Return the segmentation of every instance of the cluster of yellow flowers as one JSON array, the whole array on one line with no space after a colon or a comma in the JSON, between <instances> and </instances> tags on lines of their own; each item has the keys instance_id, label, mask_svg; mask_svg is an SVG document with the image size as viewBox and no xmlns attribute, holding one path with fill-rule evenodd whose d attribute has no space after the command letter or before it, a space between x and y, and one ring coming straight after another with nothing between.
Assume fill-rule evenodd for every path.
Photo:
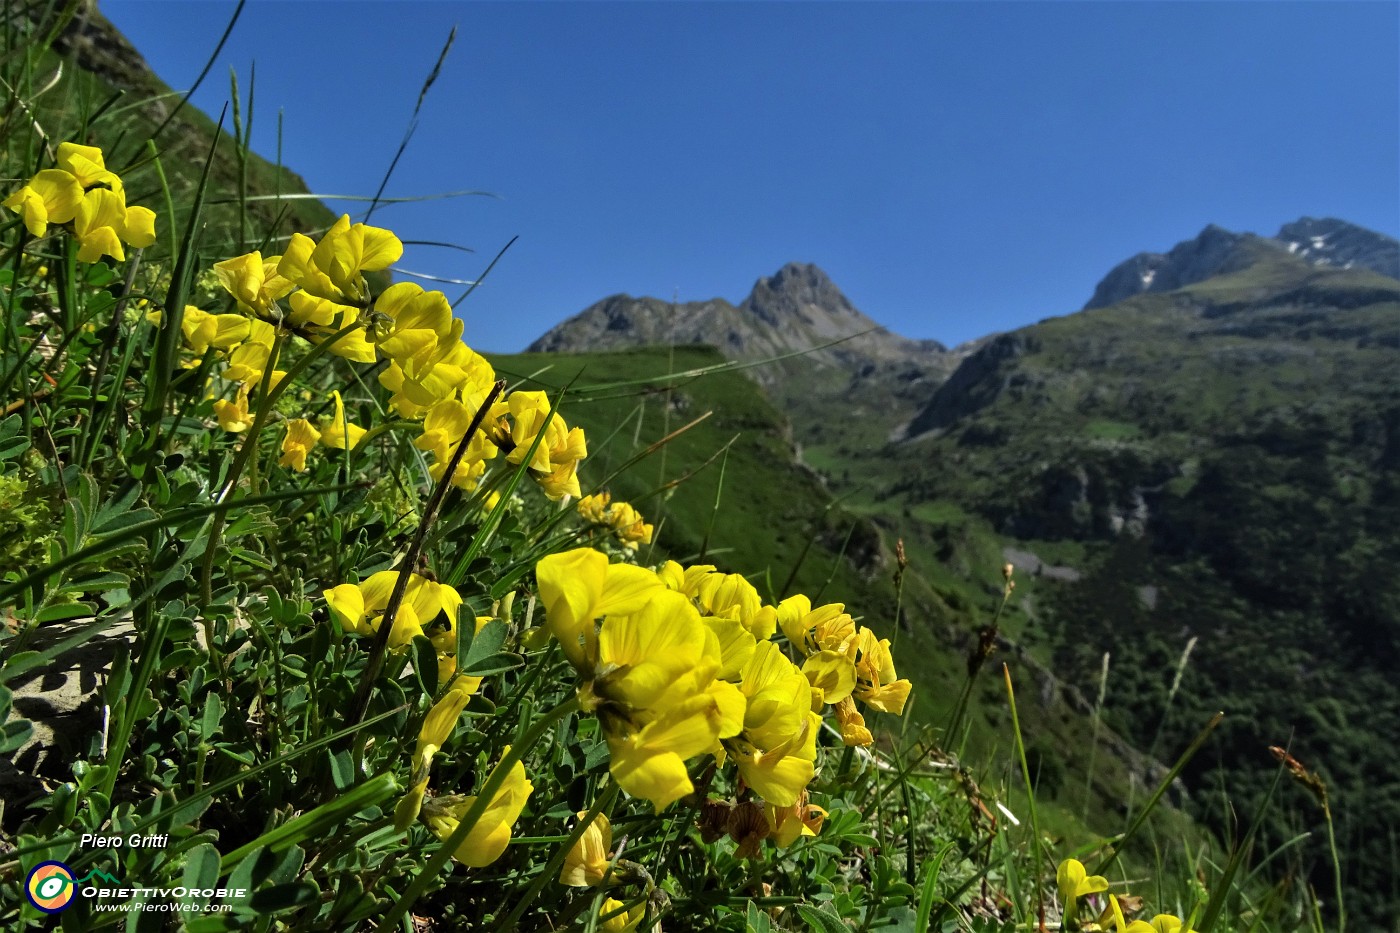
<instances>
[{"instance_id":1,"label":"cluster of yellow flowers","mask_svg":"<svg viewBox=\"0 0 1400 933\"><path fill-rule=\"evenodd\" d=\"M658 811L694 790L685 762L708 753L721 764L733 759L741 782L763 801L774 837L789 840L813 833L814 814L805 802L805 789L815 773L817 735L825 705L836 704L838 718L852 695L890 713L902 713L910 683L895 680L887 643L854 626L840 605L812 609L806 597L794 597L776 606L764 606L756 590L742 576L717 572L713 566L683 567L671 561L655 571L626 564L613 564L599 551L583 548L544 557L537 566L539 593L546 610L546 625L582 678L578 691L581 708L598 715L609 747L611 773L625 792L649 800ZM799 668L773 639L780 626L805 663ZM842 726L847 744L870 743L868 730L859 735Z\"/></svg>"},{"instance_id":2,"label":"cluster of yellow flowers","mask_svg":"<svg viewBox=\"0 0 1400 933\"><path fill-rule=\"evenodd\" d=\"M653 525L645 522L641 514L630 503L612 500L610 493L603 491L580 499L577 506L578 513L586 521L593 525L610 530L618 539L625 549L634 550L641 544L651 543L654 530Z\"/></svg>"},{"instance_id":3,"label":"cluster of yellow flowers","mask_svg":"<svg viewBox=\"0 0 1400 933\"><path fill-rule=\"evenodd\" d=\"M19 214L31 235L42 238L51 224L66 226L78 244L77 261L96 262L106 255L122 262L125 258L123 244L139 248L150 246L155 240L155 213L146 207L127 206L122 180L106 167L101 148L66 142L59 145L56 155L56 168L40 170L22 187L8 196L0 205Z\"/></svg>"},{"instance_id":4,"label":"cluster of yellow flowers","mask_svg":"<svg viewBox=\"0 0 1400 933\"><path fill-rule=\"evenodd\" d=\"M1057 882L1061 897L1065 929L1112 931L1116 933L1196 933L1186 927L1181 919L1171 914L1158 914L1150 922L1141 920L1127 921L1118 898L1112 894L1108 894L1105 905L1096 923L1078 923L1077 918L1080 898L1107 892L1109 885L1107 879L1099 875L1089 876L1084 865L1076 859L1070 858L1061 862L1057 871Z\"/></svg>"},{"instance_id":5,"label":"cluster of yellow flowers","mask_svg":"<svg viewBox=\"0 0 1400 933\"><path fill-rule=\"evenodd\" d=\"M181 325L185 346L200 356L214 349L226 360L222 378L232 386L232 397L215 401L215 416L226 431L245 431L255 422L249 405L269 366L268 385L274 388L285 375L273 357L278 331L319 344L334 337L326 351L355 362L384 364L377 379L391 393L390 406L399 416L422 424L415 446L433 455L432 478L440 480L464 435L491 392L497 377L491 365L462 341L463 326L444 295L407 282L390 285L375 298L363 274L385 270L402 256L403 244L390 230L357 223L344 214L319 240L295 233L283 254L264 257L259 250L214 264L219 285L236 301L237 313L217 314L186 306ZM483 428L472 436L450 481L466 491L477 487L490 460L504 452L507 462L519 465L530 455L528 471L551 499L580 495L576 466L588 453L583 429L567 427L543 392L520 391L496 401L483 417ZM317 447L352 449L367 431L347 420L340 393L333 393L335 414L314 424L304 417L286 421L280 465L305 471L308 455Z\"/></svg>"},{"instance_id":6,"label":"cluster of yellow flowers","mask_svg":"<svg viewBox=\"0 0 1400 933\"><path fill-rule=\"evenodd\" d=\"M707 802L707 829L735 837L745 855L753 855L764 838L783 846L819 832L826 811L807 802L807 786L813 777L822 710L833 705L846 744L869 744L872 739L853 703L856 698L878 711L902 714L910 683L896 678L888 642L855 625L839 604L814 608L800 595L768 607L743 576L669 562L655 570L609 561L605 554L587 547L543 557L535 570L548 630L580 675L579 707L601 721L614 779L628 794L650 801L657 812L694 790L686 762L703 755L735 763L740 780L757 798L739 803ZM462 599L452 587L412 573L388 639L390 649L405 650L416 636L427 637L438 652L439 680L451 685L425 718L413 757L413 784L397 809L397 824L405 829L420 817L441 838L448 839L475 799L446 796L425 799L433 754L446 743L481 678L456 674L456 625ZM457 852L458 860L479 867L498 858L533 787L517 762ZM344 631L367 636L378 632L399 572L383 571L358 584L342 584L325 590L326 603ZM600 884L609 862L610 824L601 815L568 855L560 880L566 884ZM780 629L803 662L799 667L773 639ZM478 631L489 619L477 618Z\"/></svg>"},{"instance_id":7,"label":"cluster of yellow flowers","mask_svg":"<svg viewBox=\"0 0 1400 933\"><path fill-rule=\"evenodd\" d=\"M405 650L416 636L427 637L437 652L439 682L450 682L447 691L425 716L412 758L412 784L396 808L395 822L404 831L419 818L441 839L448 840L477 798L471 796L445 795L425 799L433 757L448 741L465 706L480 687L483 678L456 673L457 622L462 599L454 588L411 573L387 642L392 650ZM518 761L453 856L471 867L484 867L499 858L509 841L512 827L533 789ZM375 635L398 579L398 571L382 571L357 584L343 584L326 590L323 595L332 613L344 630L352 634ZM474 621L478 632L491 618L479 617Z\"/></svg>"},{"instance_id":8,"label":"cluster of yellow flowers","mask_svg":"<svg viewBox=\"0 0 1400 933\"><path fill-rule=\"evenodd\" d=\"M411 573L404 597L397 611L387 643L392 650L406 649L417 635L427 637L437 650L439 682L446 682L456 672L457 618L462 599L454 587ZM328 589L322 594L329 608L346 633L371 636L377 632L398 578L398 571L383 571L372 575L359 584L342 584ZM440 617L446 620L445 627L432 628L432 623ZM478 629L487 620L480 619Z\"/></svg>"}]
</instances>

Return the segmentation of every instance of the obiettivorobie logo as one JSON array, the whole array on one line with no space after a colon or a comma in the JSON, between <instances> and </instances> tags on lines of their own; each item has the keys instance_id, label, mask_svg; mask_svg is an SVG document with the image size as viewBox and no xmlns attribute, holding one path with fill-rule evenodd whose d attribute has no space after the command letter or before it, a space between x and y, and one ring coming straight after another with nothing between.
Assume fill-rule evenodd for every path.
<instances>
[{"instance_id":1,"label":"obiettivorobie logo","mask_svg":"<svg viewBox=\"0 0 1400 933\"><path fill-rule=\"evenodd\" d=\"M72 870L64 862L48 861L40 864L30 871L26 881L25 894L31 904L45 913L57 913L67 908L73 900L78 887L94 879L113 885L121 884L118 879L100 870L94 869L80 879L74 877Z\"/></svg>"},{"instance_id":2,"label":"obiettivorobie logo","mask_svg":"<svg viewBox=\"0 0 1400 933\"><path fill-rule=\"evenodd\" d=\"M194 888L190 887L156 888L129 885L108 873L94 869L81 878L75 877L71 868L60 861L45 861L31 870L26 878L25 893L30 903L39 910L50 914L57 913L69 907L77 895L94 900L93 909L97 911L159 911L222 912L231 910L232 906L226 902L210 903L214 899L246 899L248 890L240 888ZM166 898L176 898L173 903Z\"/></svg>"}]
</instances>

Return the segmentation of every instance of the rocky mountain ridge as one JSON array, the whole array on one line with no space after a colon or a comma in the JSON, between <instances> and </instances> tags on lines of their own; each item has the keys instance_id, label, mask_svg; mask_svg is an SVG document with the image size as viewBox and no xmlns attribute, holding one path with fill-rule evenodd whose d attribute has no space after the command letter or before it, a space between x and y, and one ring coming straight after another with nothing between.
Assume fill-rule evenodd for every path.
<instances>
[{"instance_id":1,"label":"rocky mountain ridge","mask_svg":"<svg viewBox=\"0 0 1400 933\"><path fill-rule=\"evenodd\" d=\"M1167 253L1141 252L1118 264L1098 283L1084 310L1107 307L1139 294L1171 291L1244 269L1264 259L1280 260L1287 256L1312 266L1338 269L1363 268L1394 279L1400 279L1400 241L1339 219L1305 217L1283 225L1278 234L1269 239L1252 233L1236 233L1211 223L1192 239L1180 242Z\"/></svg>"},{"instance_id":2,"label":"rocky mountain ridge","mask_svg":"<svg viewBox=\"0 0 1400 933\"><path fill-rule=\"evenodd\" d=\"M872 364L912 363L937 368L950 351L934 340L914 340L891 332L858 310L823 271L815 265L793 262L755 283L749 295L737 306L722 298L672 304L655 298L613 294L550 330L529 346L527 352L596 351L643 345L711 345L732 359L755 360L804 353L803 363L857 368Z\"/></svg>"}]
</instances>

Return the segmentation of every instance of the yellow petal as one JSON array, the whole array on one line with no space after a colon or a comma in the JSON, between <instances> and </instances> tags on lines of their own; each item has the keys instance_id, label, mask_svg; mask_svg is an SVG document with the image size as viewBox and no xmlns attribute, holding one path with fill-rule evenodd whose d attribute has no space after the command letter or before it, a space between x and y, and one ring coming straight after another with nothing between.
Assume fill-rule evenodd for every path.
<instances>
[{"instance_id":1,"label":"yellow petal","mask_svg":"<svg viewBox=\"0 0 1400 933\"><path fill-rule=\"evenodd\" d=\"M139 248L150 247L156 240L155 228L156 215L152 210L139 206L127 208L122 237L129 245Z\"/></svg>"}]
</instances>

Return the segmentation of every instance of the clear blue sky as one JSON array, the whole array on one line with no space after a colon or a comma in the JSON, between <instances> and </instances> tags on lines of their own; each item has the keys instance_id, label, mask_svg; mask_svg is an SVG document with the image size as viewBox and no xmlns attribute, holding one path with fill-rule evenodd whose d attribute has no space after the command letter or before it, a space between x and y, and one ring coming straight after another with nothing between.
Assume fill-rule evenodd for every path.
<instances>
[{"instance_id":1,"label":"clear blue sky","mask_svg":"<svg viewBox=\"0 0 1400 933\"><path fill-rule=\"evenodd\" d=\"M953 344L1080 308L1106 270L1138 250L1165 250L1210 223L1269 235L1298 216L1336 216L1400 237L1400 5L1393 3L705 3L255 2L249 3L196 103L217 115L234 67L244 88L256 62L255 149L274 157L278 111L284 114L283 158L316 192L372 194L393 155L421 85L454 23L460 36L387 193L411 196L472 187L499 195L383 208L373 218L408 239L452 241L478 252L412 249L404 268L472 279L512 235L521 239L463 308L469 344L484 350L516 351L559 321L610 293L742 300L755 280L789 261L816 262L865 313L902 334ZM234 3L105 0L100 5L170 86L191 85L234 9Z\"/></svg>"}]
</instances>

